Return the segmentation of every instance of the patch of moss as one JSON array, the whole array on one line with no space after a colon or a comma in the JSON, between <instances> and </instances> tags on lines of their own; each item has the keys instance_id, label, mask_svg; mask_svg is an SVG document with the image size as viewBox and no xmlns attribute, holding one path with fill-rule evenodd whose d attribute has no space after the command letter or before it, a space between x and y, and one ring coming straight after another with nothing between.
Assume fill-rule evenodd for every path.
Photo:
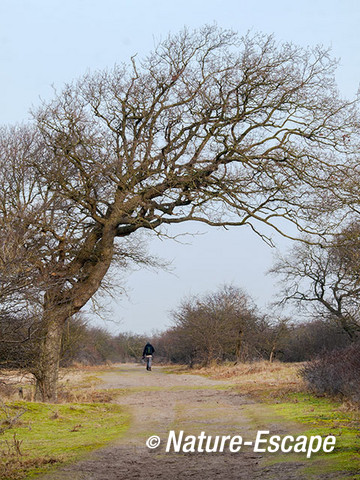
<instances>
[{"instance_id":1,"label":"patch of moss","mask_svg":"<svg viewBox=\"0 0 360 480\"><path fill-rule=\"evenodd\" d=\"M312 436L317 435L324 437L331 435L336 436L336 446L333 452L329 453L320 452L312 454L310 460L302 454L274 454L266 457L266 463L271 464L281 462L301 461L305 464L302 473L311 479L316 478L321 474L338 472L342 475L346 474L346 478L359 478L360 472L360 412L356 411L347 412L342 410L339 403L326 398L319 398L306 393L292 393L287 395L287 399L274 404L257 404L246 407L246 413L257 427L271 430L270 423L283 424L285 429L295 436L300 435Z\"/></svg>"},{"instance_id":2,"label":"patch of moss","mask_svg":"<svg viewBox=\"0 0 360 480\"><path fill-rule=\"evenodd\" d=\"M0 472L6 470L8 477L16 479L27 478L32 473L47 470L51 464L71 461L75 460L88 451L100 447L124 434L129 425L129 414L122 406L111 404L49 404L30 402L13 402L7 404L10 410L15 412L22 408L27 409L16 425L1 435L3 450L0 460ZM20 443L21 455L17 454L14 442L14 434ZM10 465L6 462L10 456L14 457Z\"/></svg>"}]
</instances>

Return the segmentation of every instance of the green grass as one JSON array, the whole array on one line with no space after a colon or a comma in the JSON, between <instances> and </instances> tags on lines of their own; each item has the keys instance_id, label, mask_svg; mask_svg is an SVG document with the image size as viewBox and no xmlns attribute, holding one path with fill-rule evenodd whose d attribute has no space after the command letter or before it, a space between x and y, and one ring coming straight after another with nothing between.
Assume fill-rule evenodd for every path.
<instances>
[{"instance_id":1,"label":"green grass","mask_svg":"<svg viewBox=\"0 0 360 480\"><path fill-rule=\"evenodd\" d=\"M271 464L281 462L300 462L304 464L302 471L309 479L316 479L321 474L340 472L337 478L356 479L360 479L360 411L344 411L339 403L327 398L319 398L307 393L290 393L273 403L268 400L265 404L259 403L245 407L246 415L252 419L254 425L257 429L272 430L268 426L274 423L283 424L285 429L295 437L299 435L304 435L308 436L317 435L324 437L331 435L336 436L336 446L333 452L329 453L320 452L313 453L309 460L304 453L298 454L272 454L266 456L266 463Z\"/></svg>"},{"instance_id":2,"label":"green grass","mask_svg":"<svg viewBox=\"0 0 360 480\"><path fill-rule=\"evenodd\" d=\"M0 436L1 445L0 470L0 478L12 479L31 478L32 474L45 471L53 464L74 461L90 450L100 447L120 436L125 432L129 424L129 415L122 407L112 404L61 404L51 405L42 403L24 402L6 403L10 408L10 416L14 416L20 409L25 408L26 412L21 416L19 422L13 427ZM14 442L14 433L20 442L21 455L15 453ZM5 416L3 410L0 414L1 421Z\"/></svg>"},{"instance_id":3,"label":"green grass","mask_svg":"<svg viewBox=\"0 0 360 480\"><path fill-rule=\"evenodd\" d=\"M304 453L294 454L264 454L263 463L268 465L281 462L295 462L302 466L301 474L310 480L321 478L321 474L328 474L337 480L344 478L351 480L360 480L360 411L346 411L340 403L324 397L317 397L305 392L305 386L301 382L297 374L299 365L262 362L249 364L243 364L235 366L220 366L191 372L184 369L178 369L177 373L194 373L216 379L230 379L236 391L242 395L247 395L254 400L253 404L245 405L241 407L245 417L250 421L251 428L254 433L258 430L270 430L270 435L278 432L271 432L272 426L279 427L296 438L300 435L320 435L324 437L331 435L336 436L336 447L332 453L313 453L309 460ZM169 369L167 373L176 373Z\"/></svg>"},{"instance_id":4,"label":"green grass","mask_svg":"<svg viewBox=\"0 0 360 480\"><path fill-rule=\"evenodd\" d=\"M340 471L347 472L350 474L354 473L354 478L359 478L360 472L360 413L357 411L343 411L340 404L329 399L316 397L305 393L289 395L288 401L270 407L277 414L290 421L296 421L304 425L306 429L304 433L308 436L313 435L320 435L324 437L333 434L336 438L336 446L333 452L329 454L321 452L313 455L312 460L304 470L310 477L320 472L325 473Z\"/></svg>"}]
</instances>

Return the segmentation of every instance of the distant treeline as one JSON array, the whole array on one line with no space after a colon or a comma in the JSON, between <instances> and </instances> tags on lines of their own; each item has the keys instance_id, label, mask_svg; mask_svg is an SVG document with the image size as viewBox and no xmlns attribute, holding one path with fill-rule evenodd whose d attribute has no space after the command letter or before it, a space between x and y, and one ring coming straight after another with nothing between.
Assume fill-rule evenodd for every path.
<instances>
[{"instance_id":1,"label":"distant treeline","mask_svg":"<svg viewBox=\"0 0 360 480\"><path fill-rule=\"evenodd\" d=\"M183 301L172 314L173 325L165 331L149 336L125 332L114 336L105 329L88 325L80 316L74 317L67 322L63 332L61 362L62 366L68 366L76 362L91 365L113 362L133 362L140 361L144 345L148 340L154 345L156 352L155 357L157 362L186 364L191 367L195 365L207 365L213 362L229 361L233 362L254 361L262 359L295 362L307 361L323 353L349 345L350 341L348 335L331 319L318 319L302 323L295 323L288 319L274 319L260 313L247 294L240 289L230 286L225 286L217 291L203 296L194 296ZM31 371L41 340L41 333L34 322L30 326L25 320L2 317L0 327L3 339L0 343L0 364L2 368L25 368Z\"/></svg>"}]
</instances>

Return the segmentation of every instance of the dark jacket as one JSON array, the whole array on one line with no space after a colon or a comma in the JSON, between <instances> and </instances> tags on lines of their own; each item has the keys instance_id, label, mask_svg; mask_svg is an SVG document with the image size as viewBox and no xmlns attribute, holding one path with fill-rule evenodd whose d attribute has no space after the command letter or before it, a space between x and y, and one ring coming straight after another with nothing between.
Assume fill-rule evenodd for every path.
<instances>
[{"instance_id":1,"label":"dark jacket","mask_svg":"<svg viewBox=\"0 0 360 480\"><path fill-rule=\"evenodd\" d=\"M144 356L148 355L152 355L155 351L154 347L149 343L147 343L144 348L143 355Z\"/></svg>"}]
</instances>

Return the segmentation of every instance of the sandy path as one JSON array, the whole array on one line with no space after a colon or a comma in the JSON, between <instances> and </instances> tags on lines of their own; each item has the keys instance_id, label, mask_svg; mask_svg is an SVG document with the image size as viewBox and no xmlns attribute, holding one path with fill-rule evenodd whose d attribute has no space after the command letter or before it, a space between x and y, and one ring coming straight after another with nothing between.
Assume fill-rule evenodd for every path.
<instances>
[{"instance_id":1,"label":"sandy path","mask_svg":"<svg viewBox=\"0 0 360 480\"><path fill-rule=\"evenodd\" d=\"M48 480L130 480L139 478L173 480L190 478L195 480L199 479L250 480L306 480L300 472L303 462L295 463L287 462L267 467L262 456L245 447L238 453L165 453L165 446L169 430L184 430L186 435L198 435L202 430L208 435L241 435L246 440L254 440L256 429L267 427L273 433L286 433L277 425L255 425L246 414L252 401L228 389L229 382L211 380L201 376L166 374L160 367L154 367L152 372L147 372L143 366L135 365L119 366L118 372L110 372L103 375L104 388L117 388L128 389L126 394L119 396L117 402L129 408L132 415L131 426L124 436L115 443L92 453L82 461L64 468L53 474L42 477ZM162 440L161 446L155 450L148 449L145 445L146 439L152 435L158 435ZM322 479L334 477L322 476Z\"/></svg>"}]
</instances>

